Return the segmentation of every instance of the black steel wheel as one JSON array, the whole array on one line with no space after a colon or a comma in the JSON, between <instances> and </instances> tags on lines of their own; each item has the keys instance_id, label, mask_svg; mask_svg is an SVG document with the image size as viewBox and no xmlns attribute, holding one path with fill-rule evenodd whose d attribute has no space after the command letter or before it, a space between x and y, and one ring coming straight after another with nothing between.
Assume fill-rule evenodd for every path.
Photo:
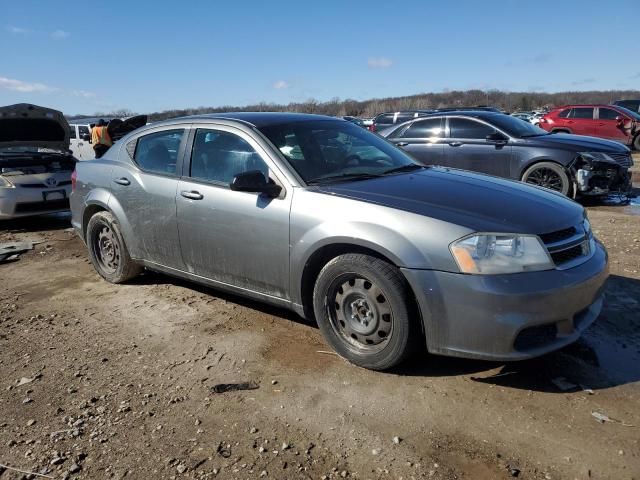
<instances>
[{"instance_id":1,"label":"black steel wheel","mask_svg":"<svg viewBox=\"0 0 640 480\"><path fill-rule=\"evenodd\" d=\"M419 314L407 282L396 267L378 258L362 254L346 254L337 257L327 263L318 276L314 290L314 311L320 330L329 344L342 356L356 365L375 370L385 370L400 364L420 344L422 339Z\"/></svg>"},{"instance_id":2,"label":"black steel wheel","mask_svg":"<svg viewBox=\"0 0 640 480\"><path fill-rule=\"evenodd\" d=\"M118 222L110 212L100 211L93 215L87 224L86 240L91 260L94 267L101 276L111 283L119 283L127 281L140 273L143 268L131 259L120 231Z\"/></svg>"}]
</instances>

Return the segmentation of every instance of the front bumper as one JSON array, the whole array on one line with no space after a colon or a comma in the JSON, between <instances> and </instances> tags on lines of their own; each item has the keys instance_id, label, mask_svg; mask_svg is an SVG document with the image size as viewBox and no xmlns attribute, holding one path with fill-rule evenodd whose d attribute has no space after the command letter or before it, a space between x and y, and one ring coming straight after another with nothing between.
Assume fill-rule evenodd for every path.
<instances>
[{"instance_id":1,"label":"front bumper","mask_svg":"<svg viewBox=\"0 0 640 480\"><path fill-rule=\"evenodd\" d=\"M422 313L428 349L431 353L470 358L505 361L532 358L560 348L577 340L581 334L599 315L603 302L605 282L608 276L608 256L603 246L596 241L596 251L588 261L570 269L503 275L472 275L424 270L402 269L416 296Z\"/></svg>"},{"instance_id":2,"label":"front bumper","mask_svg":"<svg viewBox=\"0 0 640 480\"><path fill-rule=\"evenodd\" d=\"M48 189L15 187L9 188L0 188L0 220L57 212L69 211L69 198L71 191L71 186L67 185L61 187Z\"/></svg>"}]
</instances>

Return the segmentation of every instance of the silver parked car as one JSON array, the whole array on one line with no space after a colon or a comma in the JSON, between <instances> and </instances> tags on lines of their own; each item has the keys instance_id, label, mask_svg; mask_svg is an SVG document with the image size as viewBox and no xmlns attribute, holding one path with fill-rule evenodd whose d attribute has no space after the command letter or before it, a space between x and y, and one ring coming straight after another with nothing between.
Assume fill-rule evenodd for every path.
<instances>
[{"instance_id":1,"label":"silver parked car","mask_svg":"<svg viewBox=\"0 0 640 480\"><path fill-rule=\"evenodd\" d=\"M86 243L95 269L109 282L122 283L147 268L293 309L306 318L316 320L326 340L338 353L354 363L374 370L394 367L422 344L432 353L485 359L518 360L540 355L573 342L600 313L608 270L606 250L594 237L582 206L549 190L471 172L417 165L408 155L380 137L346 121L322 116L280 113L235 113L180 118L137 129L116 143L102 159L77 163L75 190L71 198L74 228Z\"/></svg>"},{"instance_id":2,"label":"silver parked car","mask_svg":"<svg viewBox=\"0 0 640 480\"><path fill-rule=\"evenodd\" d=\"M69 125L60 111L29 104L17 104L0 108L0 220L69 210L69 196L71 192L71 177L76 161L69 149Z\"/></svg>"}]
</instances>

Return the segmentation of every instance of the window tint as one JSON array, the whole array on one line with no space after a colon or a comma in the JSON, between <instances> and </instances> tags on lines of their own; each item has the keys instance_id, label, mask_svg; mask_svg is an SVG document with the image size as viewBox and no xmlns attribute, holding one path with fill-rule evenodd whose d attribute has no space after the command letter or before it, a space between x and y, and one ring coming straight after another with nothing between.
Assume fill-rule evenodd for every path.
<instances>
[{"instance_id":1,"label":"window tint","mask_svg":"<svg viewBox=\"0 0 640 480\"><path fill-rule=\"evenodd\" d=\"M138 138L134 156L134 160L143 170L156 173L176 175L176 170L177 156L184 132L184 129L175 129L149 134Z\"/></svg>"},{"instance_id":2,"label":"window tint","mask_svg":"<svg viewBox=\"0 0 640 480\"><path fill-rule=\"evenodd\" d=\"M76 127L74 125L70 125L70 139L76 139Z\"/></svg>"},{"instance_id":3,"label":"window tint","mask_svg":"<svg viewBox=\"0 0 640 480\"><path fill-rule=\"evenodd\" d=\"M402 135L402 137L409 138L424 138L443 137L443 130L441 127L441 118L433 118L435 119L422 120L414 122Z\"/></svg>"},{"instance_id":4,"label":"window tint","mask_svg":"<svg viewBox=\"0 0 640 480\"><path fill-rule=\"evenodd\" d=\"M78 132L79 138L82 138L83 135L89 135L90 133L89 128L86 126L78 126Z\"/></svg>"},{"instance_id":5,"label":"window tint","mask_svg":"<svg viewBox=\"0 0 640 480\"><path fill-rule=\"evenodd\" d=\"M558 117L563 118L567 118L569 115L571 111L571 109L564 109L566 110L562 110L558 115Z\"/></svg>"},{"instance_id":6,"label":"window tint","mask_svg":"<svg viewBox=\"0 0 640 480\"><path fill-rule=\"evenodd\" d=\"M615 118L622 115L618 112L612 109L608 108L599 108L599 118L602 120L613 120L617 119Z\"/></svg>"},{"instance_id":7,"label":"window tint","mask_svg":"<svg viewBox=\"0 0 640 480\"><path fill-rule=\"evenodd\" d=\"M254 170L259 170L268 178L268 167L259 155L248 142L236 135L228 132L206 129L197 129L191 156L190 176L197 179L230 184L234 177L241 173Z\"/></svg>"},{"instance_id":8,"label":"window tint","mask_svg":"<svg viewBox=\"0 0 640 480\"><path fill-rule=\"evenodd\" d=\"M450 118L449 122L451 133L451 138L478 139L485 139L487 135L495 132L495 129L489 126L473 120L458 118Z\"/></svg>"},{"instance_id":9,"label":"window tint","mask_svg":"<svg viewBox=\"0 0 640 480\"><path fill-rule=\"evenodd\" d=\"M593 108L583 107L579 107L577 108L573 108L570 116L571 118L588 119L593 119L593 114L594 110Z\"/></svg>"}]
</instances>

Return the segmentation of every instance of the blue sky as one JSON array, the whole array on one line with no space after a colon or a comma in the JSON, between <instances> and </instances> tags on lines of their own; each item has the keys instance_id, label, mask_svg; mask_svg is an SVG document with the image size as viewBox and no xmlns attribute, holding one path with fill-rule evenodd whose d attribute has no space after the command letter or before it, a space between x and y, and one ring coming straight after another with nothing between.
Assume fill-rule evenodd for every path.
<instances>
[{"instance_id":1,"label":"blue sky","mask_svg":"<svg viewBox=\"0 0 640 480\"><path fill-rule=\"evenodd\" d=\"M363 99L451 89L495 88L513 91L543 91L640 88L637 36L640 0L528 1L511 0L459 1L406 0L400 3L374 0L270 1L122 1L76 2L0 0L0 104L27 102L54 107L69 113L91 113L124 108L139 112L199 106L242 105L263 101L285 103L313 98L323 101L333 97Z\"/></svg>"}]
</instances>

